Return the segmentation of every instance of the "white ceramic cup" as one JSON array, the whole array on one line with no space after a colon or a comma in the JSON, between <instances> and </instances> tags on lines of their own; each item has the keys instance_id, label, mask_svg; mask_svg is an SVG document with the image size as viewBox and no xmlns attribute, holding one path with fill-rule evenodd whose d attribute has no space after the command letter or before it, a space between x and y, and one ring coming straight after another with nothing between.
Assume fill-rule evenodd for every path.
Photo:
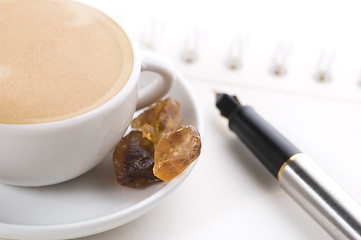
<instances>
[{"instance_id":1,"label":"white ceramic cup","mask_svg":"<svg viewBox=\"0 0 361 240\"><path fill-rule=\"evenodd\" d=\"M117 95L99 107L86 113L64 120L46 123L32 124L0 124L0 182L22 186L41 186L59 183L72 179L90 170L103 160L112 150L125 133L132 119L135 110L147 106L163 96L170 90L175 78L175 71L169 62L157 55L145 52L140 52L133 38L121 27L126 32L133 51L133 66L131 74L127 82ZM143 71L151 71L159 74L161 78L139 91L138 97L138 84L139 74ZM119 22L114 18L112 19L120 26Z\"/></svg>"}]
</instances>

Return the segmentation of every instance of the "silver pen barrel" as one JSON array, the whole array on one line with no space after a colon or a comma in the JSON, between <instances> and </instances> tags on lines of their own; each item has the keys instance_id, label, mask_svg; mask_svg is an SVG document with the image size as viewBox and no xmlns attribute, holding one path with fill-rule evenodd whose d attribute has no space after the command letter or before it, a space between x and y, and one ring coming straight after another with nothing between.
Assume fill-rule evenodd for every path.
<instances>
[{"instance_id":1,"label":"silver pen barrel","mask_svg":"<svg viewBox=\"0 0 361 240\"><path fill-rule=\"evenodd\" d=\"M361 206L349 195L310 158L304 154L300 153L294 155L285 162L279 171L278 175L278 179L281 186L297 203L335 239L340 240L348 239L353 240L361 240Z\"/></svg>"}]
</instances>

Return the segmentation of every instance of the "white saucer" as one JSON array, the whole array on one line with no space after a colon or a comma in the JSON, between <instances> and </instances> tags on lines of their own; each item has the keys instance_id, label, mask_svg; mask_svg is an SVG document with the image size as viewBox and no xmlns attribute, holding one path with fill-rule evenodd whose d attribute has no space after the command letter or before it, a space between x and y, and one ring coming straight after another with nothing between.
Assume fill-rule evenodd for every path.
<instances>
[{"instance_id":1,"label":"white saucer","mask_svg":"<svg viewBox=\"0 0 361 240\"><path fill-rule=\"evenodd\" d=\"M195 164L193 164L180 176L168 183L160 183L141 190L122 187L116 183L111 156L108 156L99 166L87 173L73 180L60 184L47 187L31 188L17 187L0 184L0 236L5 238L45 240L75 238L95 234L117 227L141 216L154 207L186 178ZM169 94L180 101L184 118L184 124L192 124L196 126L202 135L203 126L199 108L190 88L182 77L178 75L178 79Z\"/></svg>"}]
</instances>

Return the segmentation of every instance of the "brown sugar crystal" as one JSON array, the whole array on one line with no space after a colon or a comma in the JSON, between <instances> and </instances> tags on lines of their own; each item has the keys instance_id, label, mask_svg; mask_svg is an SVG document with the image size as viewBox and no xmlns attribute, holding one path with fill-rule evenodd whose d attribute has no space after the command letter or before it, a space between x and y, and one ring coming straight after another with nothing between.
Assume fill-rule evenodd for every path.
<instances>
[{"instance_id":1,"label":"brown sugar crystal","mask_svg":"<svg viewBox=\"0 0 361 240\"><path fill-rule=\"evenodd\" d=\"M161 181L153 175L154 157L154 146L153 142L142 136L142 133L138 131L131 131L127 136L123 137L116 147L113 156L113 162L115 167L116 177L119 184L125 186L139 188L144 187L154 182Z\"/></svg>"},{"instance_id":2,"label":"brown sugar crystal","mask_svg":"<svg viewBox=\"0 0 361 240\"><path fill-rule=\"evenodd\" d=\"M177 129L181 126L183 120L182 115L180 109L180 103L172 97L170 97L164 100L158 101L155 104L145 111L132 121L131 127L135 129L143 132L143 136L147 138L156 144L164 137L170 132Z\"/></svg>"},{"instance_id":3,"label":"brown sugar crystal","mask_svg":"<svg viewBox=\"0 0 361 240\"><path fill-rule=\"evenodd\" d=\"M136 130L130 132L127 136L123 137L116 147L113 154L113 161L115 168L117 181L121 185L129 187L141 188L158 181L169 181L180 174L200 155L201 145L200 135L194 126L190 126L182 127L182 116L179 102L170 97L164 100L160 100L147 109L131 122L131 127Z\"/></svg>"},{"instance_id":4,"label":"brown sugar crystal","mask_svg":"<svg viewBox=\"0 0 361 240\"><path fill-rule=\"evenodd\" d=\"M164 181L168 181L172 179L180 174L200 155L201 145L201 141L200 136L197 130L194 126L186 126L172 132L168 135L159 141L155 148L154 159L155 159L154 164L153 171L155 176Z\"/></svg>"}]
</instances>

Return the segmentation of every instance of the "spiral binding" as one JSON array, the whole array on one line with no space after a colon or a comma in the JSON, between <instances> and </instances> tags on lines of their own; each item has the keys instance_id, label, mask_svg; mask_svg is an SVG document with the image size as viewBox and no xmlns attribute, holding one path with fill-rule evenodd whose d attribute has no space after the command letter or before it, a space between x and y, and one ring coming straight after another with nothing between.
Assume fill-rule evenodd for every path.
<instances>
[{"instance_id":1,"label":"spiral binding","mask_svg":"<svg viewBox=\"0 0 361 240\"><path fill-rule=\"evenodd\" d=\"M159 39L170 40L163 36L160 36L160 23L156 21L152 21L147 26L143 32L140 39L141 45L146 48L164 55L172 60L181 72L194 79L203 79L201 81L232 84L242 87L249 87L257 89L264 89L291 94L319 97L338 101L351 102L355 104L361 105L361 76L353 81L355 86L352 86L352 77L356 76L351 74L346 76L347 80L340 81L340 75L334 75L335 55L333 51L327 50L320 51L319 57L311 57L305 66L295 68L291 60L291 54L293 61L296 56L293 55L294 45L289 41L280 41L274 48L273 54L269 54L269 58L264 57L266 53L262 55L254 55L251 59L244 53L250 50L245 40L245 37L239 34L234 36L228 43L222 43L221 48L215 49L209 47L204 50L205 40L202 31L205 29L196 28L192 29L183 39L177 38L177 42L170 42L159 44ZM163 45L163 53L161 48L158 52L157 45ZM280 79L280 81L272 81L272 79ZM312 70L310 63L314 63ZM268 61L268 70L266 65L266 61ZM164 50L165 45L169 47ZM174 54L177 50L178 54Z\"/></svg>"}]
</instances>

